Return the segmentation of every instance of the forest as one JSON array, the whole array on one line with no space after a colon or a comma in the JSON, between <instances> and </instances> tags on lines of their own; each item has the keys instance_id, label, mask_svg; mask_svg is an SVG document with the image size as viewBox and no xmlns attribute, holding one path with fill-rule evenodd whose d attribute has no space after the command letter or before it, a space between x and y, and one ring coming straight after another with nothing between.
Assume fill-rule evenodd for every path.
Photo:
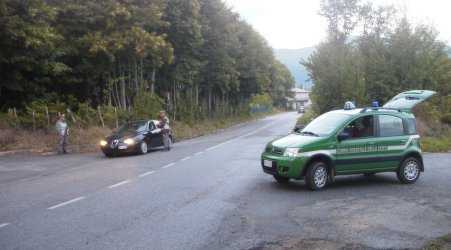
<instances>
[{"instance_id":1,"label":"forest","mask_svg":"<svg viewBox=\"0 0 451 250\"><path fill-rule=\"evenodd\" d=\"M152 116L160 109L166 109L173 119L192 123L197 120L234 116L274 105L284 107L285 99L295 82L288 69L275 59L271 48L257 32L221 0L0 0L0 109L16 126L29 127L45 127L58 112L70 111L75 120L81 120L88 125L93 119L98 126L97 114L100 110L106 123L113 126L108 117L113 115L123 118L142 118Z\"/></svg>"},{"instance_id":2,"label":"forest","mask_svg":"<svg viewBox=\"0 0 451 250\"><path fill-rule=\"evenodd\" d=\"M414 24L407 18L403 12L392 6L376 6L368 2L360 0L322 0L320 15L326 19L328 24L327 38L316 47L314 52L308 60L301 62L307 69L313 84L312 92L313 112L304 117L304 121L332 109L341 108L346 101L353 101L358 106L370 106L373 101L378 101L381 105L400 92L416 89L424 89L433 90L438 93L432 100L417 108L415 112L419 118L417 125L422 135L438 138L441 145L437 145L440 150L446 150L451 149L450 133L451 119L451 68L450 49L446 43L438 39L438 33L433 26L426 24Z\"/></svg>"}]
</instances>

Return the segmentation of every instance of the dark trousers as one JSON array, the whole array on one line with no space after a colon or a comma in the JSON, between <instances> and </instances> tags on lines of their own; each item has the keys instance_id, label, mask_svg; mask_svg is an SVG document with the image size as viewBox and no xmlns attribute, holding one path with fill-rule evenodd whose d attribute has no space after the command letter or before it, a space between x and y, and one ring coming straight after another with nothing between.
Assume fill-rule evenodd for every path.
<instances>
[{"instance_id":1,"label":"dark trousers","mask_svg":"<svg viewBox=\"0 0 451 250\"><path fill-rule=\"evenodd\" d=\"M59 135L58 149L58 153L67 153L66 149L67 143L67 135Z\"/></svg>"}]
</instances>

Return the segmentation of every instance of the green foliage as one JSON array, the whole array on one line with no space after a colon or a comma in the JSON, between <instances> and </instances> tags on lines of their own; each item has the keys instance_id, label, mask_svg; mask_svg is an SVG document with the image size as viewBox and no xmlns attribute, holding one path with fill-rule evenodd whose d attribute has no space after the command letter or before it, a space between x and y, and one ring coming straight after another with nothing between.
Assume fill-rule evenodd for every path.
<instances>
[{"instance_id":1,"label":"green foliage","mask_svg":"<svg viewBox=\"0 0 451 250\"><path fill-rule=\"evenodd\" d=\"M297 124L299 125L303 125L305 126L318 116L313 109L307 109L303 115L298 119Z\"/></svg>"},{"instance_id":2,"label":"green foliage","mask_svg":"<svg viewBox=\"0 0 451 250\"><path fill-rule=\"evenodd\" d=\"M115 128L119 126L125 122L126 121L132 119L131 115L128 111L116 108L116 107L109 105L105 105L100 107L100 108L105 125L106 126L110 128Z\"/></svg>"},{"instance_id":3,"label":"green foliage","mask_svg":"<svg viewBox=\"0 0 451 250\"><path fill-rule=\"evenodd\" d=\"M18 116L20 126L27 128L32 128L39 129L48 128L54 125L54 123L57 119L58 115L61 113L66 113L67 107L65 103L55 102L57 103L52 103L45 100L36 100L27 105L24 112Z\"/></svg>"},{"instance_id":4,"label":"green foliage","mask_svg":"<svg viewBox=\"0 0 451 250\"><path fill-rule=\"evenodd\" d=\"M98 125L99 123L99 119L97 111L91 107L91 106L86 103L80 103L78 106L78 111L77 109L76 115L78 119L77 120L80 126L87 127L94 125Z\"/></svg>"},{"instance_id":5,"label":"green foliage","mask_svg":"<svg viewBox=\"0 0 451 250\"><path fill-rule=\"evenodd\" d=\"M274 59L272 50L261 36L220 0L132 0L128 1L110 0L103 1L85 0L76 1L68 0L51 1L39 0L20 1L3 0L0 9L0 66L2 70L0 77L0 109L5 111L12 106L22 110L35 100L44 100L48 103L64 103L77 112L73 115L80 118L80 127L98 123L97 106L105 107L109 122L113 114L121 119L148 116L139 104L145 101L143 95L152 94L162 99L156 103L167 108L171 116L178 120L185 120L191 123L199 119L235 115L243 110L255 94L269 93L277 106L285 106L285 97L294 84L294 80L286 68Z\"/></svg>"},{"instance_id":6,"label":"green foliage","mask_svg":"<svg viewBox=\"0 0 451 250\"><path fill-rule=\"evenodd\" d=\"M163 105L163 101L158 96L145 92L139 92L139 94L135 97L134 101L133 110L134 111L133 116L134 119L147 119L156 118L158 114L158 112L162 110Z\"/></svg>"},{"instance_id":7,"label":"green foliage","mask_svg":"<svg viewBox=\"0 0 451 250\"><path fill-rule=\"evenodd\" d=\"M329 23L329 38L318 46L315 53L304 63L314 84L312 92L312 99L315 110L320 113L342 106L345 101L352 100L361 106L370 104L372 100L377 100L382 104L399 92L414 89L435 89L442 98L451 94L451 60L448 56L445 45L437 39L437 32L431 27L424 25L412 26L404 17L396 22L396 11L391 7L385 7L375 8L358 0L342 0L338 1L324 0L322 6L322 13ZM360 35L355 31L359 27L363 27L363 31ZM446 105L441 105L440 112L444 111ZM353 38L349 36L353 31Z\"/></svg>"},{"instance_id":8,"label":"green foliage","mask_svg":"<svg viewBox=\"0 0 451 250\"><path fill-rule=\"evenodd\" d=\"M273 102L270 95L265 93L266 94L258 94L252 97L249 105L251 113L260 112L267 112L271 111L272 105L273 107Z\"/></svg>"},{"instance_id":9,"label":"green foliage","mask_svg":"<svg viewBox=\"0 0 451 250\"><path fill-rule=\"evenodd\" d=\"M449 133L448 136L438 137L425 137L421 139L421 147L423 151L428 152L448 152L451 148L451 141L448 139L451 137L451 133Z\"/></svg>"}]
</instances>

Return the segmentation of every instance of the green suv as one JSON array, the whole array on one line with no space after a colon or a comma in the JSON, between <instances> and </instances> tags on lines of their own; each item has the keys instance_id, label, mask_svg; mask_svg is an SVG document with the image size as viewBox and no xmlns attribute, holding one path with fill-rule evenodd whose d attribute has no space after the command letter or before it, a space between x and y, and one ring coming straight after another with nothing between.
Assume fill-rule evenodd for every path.
<instances>
[{"instance_id":1,"label":"green suv","mask_svg":"<svg viewBox=\"0 0 451 250\"><path fill-rule=\"evenodd\" d=\"M436 92L425 90L415 90L399 94L382 107L361 108L357 109L347 103L345 109L330 111L316 118L303 129L282 138L274 140L268 143L261 157L261 164L264 172L274 176L279 183L286 183L291 179L300 179L305 178L306 185L312 190L322 189L338 175L362 174L369 175L382 172L395 172L402 183L414 183L419 177L424 168L416 125L415 118L411 111L414 106L432 96Z\"/></svg>"}]
</instances>

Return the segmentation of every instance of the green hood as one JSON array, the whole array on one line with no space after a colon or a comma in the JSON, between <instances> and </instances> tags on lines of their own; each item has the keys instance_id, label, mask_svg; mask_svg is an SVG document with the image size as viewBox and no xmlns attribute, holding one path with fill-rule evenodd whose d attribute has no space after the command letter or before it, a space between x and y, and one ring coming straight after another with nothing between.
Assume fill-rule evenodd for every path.
<instances>
[{"instance_id":1,"label":"green hood","mask_svg":"<svg viewBox=\"0 0 451 250\"><path fill-rule=\"evenodd\" d=\"M290 134L290 135L274 140L271 144L276 147L282 148L293 147L301 147L309 144L314 143L324 138L319 137L309 136L297 134Z\"/></svg>"}]
</instances>

